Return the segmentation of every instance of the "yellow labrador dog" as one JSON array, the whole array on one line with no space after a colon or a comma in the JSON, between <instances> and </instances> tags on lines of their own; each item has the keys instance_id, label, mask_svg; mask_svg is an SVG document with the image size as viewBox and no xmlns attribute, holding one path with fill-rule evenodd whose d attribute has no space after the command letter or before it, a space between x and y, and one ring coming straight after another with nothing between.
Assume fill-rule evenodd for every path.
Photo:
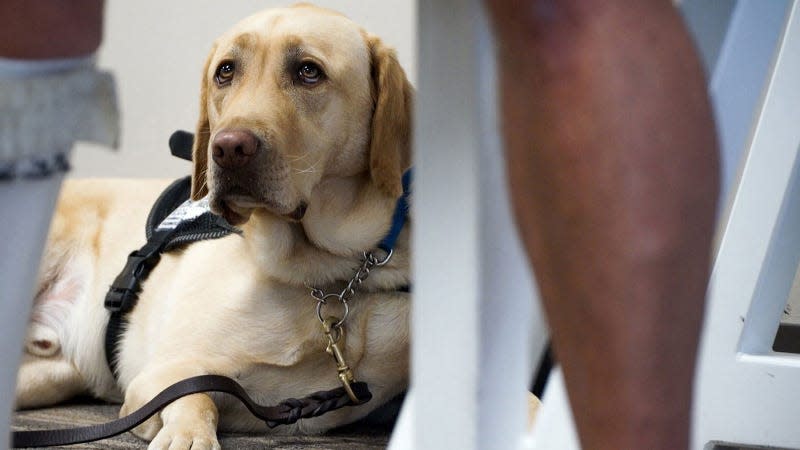
<instances>
[{"instance_id":1,"label":"yellow labrador dog","mask_svg":"<svg viewBox=\"0 0 800 450\"><path fill-rule=\"evenodd\" d=\"M143 227L149 208L167 183L135 181L72 181L64 187L50 235L17 392L17 405L22 408L52 404L84 391L109 400L123 399L122 416L136 409L174 382L199 374L220 374L236 378L259 403L268 404L339 386L335 364L325 350L326 342L309 286L333 292L354 275L363 252L373 249L388 231L410 157L410 115L413 91L392 49L340 14L306 5L289 8L270 10L248 17L216 41L202 72L201 111L193 152L192 198L208 197L212 210L241 228L243 233L193 244L184 251L166 254L146 281L137 306L128 316L120 345L116 380L107 366L102 343L108 316L102 299L129 252L144 245ZM397 289L409 285L409 228L404 227L389 264L373 271L350 302L343 349L357 379L368 383L374 398L365 405L340 409L275 431L317 433L357 420L407 387L409 295ZM265 431L264 424L226 397L195 394L177 401L134 431L138 436L152 441L151 448L218 448L216 430Z\"/></svg>"}]
</instances>

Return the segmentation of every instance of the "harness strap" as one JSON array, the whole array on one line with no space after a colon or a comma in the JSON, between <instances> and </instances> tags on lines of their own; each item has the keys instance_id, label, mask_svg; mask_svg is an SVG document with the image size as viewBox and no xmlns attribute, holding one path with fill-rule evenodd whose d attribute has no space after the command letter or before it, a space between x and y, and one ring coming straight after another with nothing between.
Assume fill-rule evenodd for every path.
<instances>
[{"instance_id":1,"label":"harness strap","mask_svg":"<svg viewBox=\"0 0 800 450\"><path fill-rule=\"evenodd\" d=\"M124 318L136 305L143 281L148 277L150 272L158 263L162 253L168 242L170 232L160 231L152 236L142 248L129 254L125 267L113 282L105 298L104 305L110 313L105 335L105 351L106 359L112 374L116 375L116 355L117 345L122 332Z\"/></svg>"},{"instance_id":2,"label":"harness strap","mask_svg":"<svg viewBox=\"0 0 800 450\"><path fill-rule=\"evenodd\" d=\"M145 229L147 241L143 247L129 254L125 266L113 282L105 298L104 305L110 312L105 337L105 353L107 362L112 374L116 375L116 352L123 330L125 317L136 305L143 283L160 260L161 254L191 242L220 238L240 231L226 222L222 217L212 214L203 201L195 202L189 201L191 177L184 177L172 183L157 199L148 216Z\"/></svg>"},{"instance_id":3,"label":"harness strap","mask_svg":"<svg viewBox=\"0 0 800 450\"><path fill-rule=\"evenodd\" d=\"M332 390L315 392L306 397L299 399L290 398L281 402L275 406L263 406L255 403L242 386L231 378L218 375L202 375L183 380L172 385L160 393L141 408L122 418L102 424L66 429L19 431L13 432L12 443L13 448L42 447L83 443L112 437L133 429L174 401L187 395L204 392L220 392L230 394L242 402L252 414L265 421L266 425L271 428L284 424L292 424L300 419L315 417L339 408L361 404L370 400L372 396L364 382L353 383L351 386L360 402L351 401L343 386Z\"/></svg>"}]
</instances>

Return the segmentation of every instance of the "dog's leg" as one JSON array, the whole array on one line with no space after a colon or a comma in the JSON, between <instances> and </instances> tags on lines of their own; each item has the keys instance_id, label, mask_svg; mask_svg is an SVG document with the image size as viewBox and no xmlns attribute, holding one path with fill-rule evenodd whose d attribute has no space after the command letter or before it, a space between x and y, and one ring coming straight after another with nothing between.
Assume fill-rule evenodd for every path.
<instances>
[{"instance_id":1,"label":"dog's leg","mask_svg":"<svg viewBox=\"0 0 800 450\"><path fill-rule=\"evenodd\" d=\"M220 445L217 440L216 433L218 418L218 411L211 397L205 394L194 394L178 400L165 408L160 414L163 425L161 429L152 441L149 447L151 449L190 449L195 450L220 449Z\"/></svg>"},{"instance_id":2,"label":"dog's leg","mask_svg":"<svg viewBox=\"0 0 800 450\"><path fill-rule=\"evenodd\" d=\"M38 407L50 405L60 402L86 391L85 382L73 364L62 358L43 358L26 353L18 374L16 392L16 407L20 409Z\"/></svg>"},{"instance_id":3,"label":"dog's leg","mask_svg":"<svg viewBox=\"0 0 800 450\"><path fill-rule=\"evenodd\" d=\"M66 318L70 313L83 286L75 276L68 277L63 276L53 280L48 288L37 297L32 314L32 320L29 324L25 345L25 352L22 363L17 375L17 383L15 395L17 408L27 408L51 405L68 399L76 395L87 391L87 385L75 366L63 353L59 333L65 326Z\"/></svg>"},{"instance_id":4,"label":"dog's leg","mask_svg":"<svg viewBox=\"0 0 800 450\"><path fill-rule=\"evenodd\" d=\"M218 419L218 409L208 394L194 394L182 398L165 407L161 412L133 430L134 434L143 439L151 441L149 449L191 450L216 450L220 449L216 434ZM156 366L144 371L133 380L126 390L125 401L120 412L121 417L134 411L142 406L165 388L181 380L204 373L195 360Z\"/></svg>"},{"instance_id":5,"label":"dog's leg","mask_svg":"<svg viewBox=\"0 0 800 450\"><path fill-rule=\"evenodd\" d=\"M74 253L68 254L56 249L52 244L45 251L41 272L39 291L35 299L25 342L25 352L22 363L17 375L16 404L18 408L27 408L51 405L68 399L89 389L87 384L73 363L64 352L62 348L61 336L68 334L66 327L67 319L76 308L76 304L87 288L91 265L75 255L74 249L69 249ZM56 217L55 223L60 222Z\"/></svg>"}]
</instances>

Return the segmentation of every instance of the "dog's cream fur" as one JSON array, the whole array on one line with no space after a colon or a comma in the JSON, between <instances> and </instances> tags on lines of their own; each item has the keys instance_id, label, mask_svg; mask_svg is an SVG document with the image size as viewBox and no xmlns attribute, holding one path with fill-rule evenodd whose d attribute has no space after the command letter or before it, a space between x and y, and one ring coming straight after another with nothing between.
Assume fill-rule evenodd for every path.
<instances>
[{"instance_id":1,"label":"dog's cream fur","mask_svg":"<svg viewBox=\"0 0 800 450\"><path fill-rule=\"evenodd\" d=\"M306 5L291 8L265 11L245 19L216 41L203 71L201 110L194 147L193 198L208 194L213 209L240 225L243 234L193 244L184 251L166 254L146 282L136 309L127 316L128 326L120 346L118 381L108 372L102 340L108 315L102 304L107 288L124 265L128 253L144 244L143 226L149 207L168 182L92 180L66 182L53 222L17 390L17 405L22 408L52 404L84 391L108 400L123 399L122 416L138 408L171 383L199 374L219 374L235 377L262 405L339 386L334 362L326 352L324 336L307 285L332 290L353 275L363 251L372 249L388 230L396 200L401 193L401 175L408 166L412 90L391 49L341 15ZM395 290L409 284L409 225L405 226L389 265L373 271L351 303L350 315L346 323L345 354L358 380L368 382L374 397L367 405L343 409L274 431L318 433L358 419L403 390L408 382L408 295ZM157 448L218 448L216 429L265 432L265 426L228 398L196 394L177 401L134 431ZM258 138L260 154L252 161L247 176L229 174L210 158L215 136L222 130L246 130ZM298 64L311 60L325 71L325 79L312 87L295 80ZM236 62L232 84L219 87L214 75L223 61ZM301 205L308 207L300 221L292 213Z\"/></svg>"}]
</instances>

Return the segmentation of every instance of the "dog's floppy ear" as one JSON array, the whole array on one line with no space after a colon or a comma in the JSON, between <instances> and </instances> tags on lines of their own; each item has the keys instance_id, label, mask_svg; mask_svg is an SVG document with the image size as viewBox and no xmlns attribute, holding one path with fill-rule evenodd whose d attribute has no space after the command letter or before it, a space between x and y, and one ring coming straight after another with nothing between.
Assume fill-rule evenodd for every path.
<instances>
[{"instance_id":1,"label":"dog's floppy ear","mask_svg":"<svg viewBox=\"0 0 800 450\"><path fill-rule=\"evenodd\" d=\"M402 195L402 174L411 164L411 141L413 98L413 89L397 59L395 51L383 44L379 38L366 34L366 40L370 51L373 83L374 109L371 126L370 159L370 175L373 182L382 192L396 198Z\"/></svg>"},{"instance_id":2,"label":"dog's floppy ear","mask_svg":"<svg viewBox=\"0 0 800 450\"><path fill-rule=\"evenodd\" d=\"M208 98L208 85L207 76L210 64L216 48L216 45L210 52L204 65L201 83L199 117L197 124L192 151L193 170L192 174L191 191L191 198L196 201L205 196L208 192L206 181L206 176L208 160L208 148L210 136L210 126L208 118L207 104Z\"/></svg>"}]
</instances>

